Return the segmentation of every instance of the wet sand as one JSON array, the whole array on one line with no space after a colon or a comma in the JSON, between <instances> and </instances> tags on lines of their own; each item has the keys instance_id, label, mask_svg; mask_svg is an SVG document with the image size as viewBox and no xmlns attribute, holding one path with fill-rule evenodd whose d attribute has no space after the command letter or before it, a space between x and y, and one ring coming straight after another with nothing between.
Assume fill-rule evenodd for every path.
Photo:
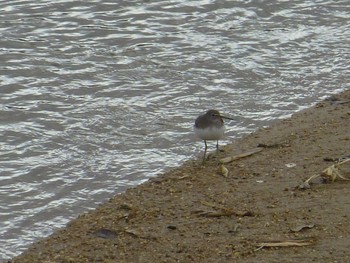
<instances>
[{"instance_id":1,"label":"wet sand","mask_svg":"<svg viewBox=\"0 0 350 263\"><path fill-rule=\"evenodd\" d=\"M333 164L336 159L350 154L350 135L349 131L350 107L350 89L316 105L309 109L294 114L291 118L277 122L268 128L263 128L225 147L222 152L210 155L205 165L201 165L201 160L192 160L145 183L114 197L96 209L80 216L68 224L66 228L56 231L53 235L34 244L26 251L8 262L299 262L350 262L350 231L348 226L350 211L350 185L348 181L338 180L332 183L316 178L309 188L301 189L297 187L306 179ZM218 170L221 158L255 150L259 144L261 151L250 156L225 164L229 173L224 177Z\"/></svg>"}]
</instances>

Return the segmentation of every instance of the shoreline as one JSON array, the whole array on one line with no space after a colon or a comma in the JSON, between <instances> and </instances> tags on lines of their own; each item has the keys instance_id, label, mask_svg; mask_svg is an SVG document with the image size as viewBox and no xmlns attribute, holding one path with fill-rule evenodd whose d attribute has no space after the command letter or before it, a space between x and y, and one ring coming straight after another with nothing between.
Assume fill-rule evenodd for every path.
<instances>
[{"instance_id":1,"label":"shoreline","mask_svg":"<svg viewBox=\"0 0 350 263\"><path fill-rule=\"evenodd\" d=\"M326 184L319 180L315 180L310 188L302 190L296 189L304 180L335 163L324 160L339 158L350 154L350 135L349 131L350 103L340 103L350 99L350 89L331 97L337 99L321 101L311 108L293 114L291 118L277 121L269 127L260 129L224 147L224 152L210 155L205 165L201 165L201 160L191 160L146 182L112 198L107 202L69 222L65 228L55 231L52 235L33 244L25 252L7 262L263 262L283 262L349 261L350 232L348 226L350 203L347 198L350 192L349 182L342 180ZM219 170L219 159L240 154L254 150L260 144L262 150L250 156L225 164L229 174L223 176ZM260 246L268 243L272 246Z\"/></svg>"}]
</instances>

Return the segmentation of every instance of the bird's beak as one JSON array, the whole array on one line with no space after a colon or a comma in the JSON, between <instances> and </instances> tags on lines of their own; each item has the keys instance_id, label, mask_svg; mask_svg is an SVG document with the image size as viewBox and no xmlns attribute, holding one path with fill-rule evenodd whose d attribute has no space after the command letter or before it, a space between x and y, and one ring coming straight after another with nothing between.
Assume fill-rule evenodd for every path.
<instances>
[{"instance_id":1,"label":"bird's beak","mask_svg":"<svg viewBox=\"0 0 350 263\"><path fill-rule=\"evenodd\" d=\"M232 118L220 115L221 118L231 120L235 120Z\"/></svg>"}]
</instances>

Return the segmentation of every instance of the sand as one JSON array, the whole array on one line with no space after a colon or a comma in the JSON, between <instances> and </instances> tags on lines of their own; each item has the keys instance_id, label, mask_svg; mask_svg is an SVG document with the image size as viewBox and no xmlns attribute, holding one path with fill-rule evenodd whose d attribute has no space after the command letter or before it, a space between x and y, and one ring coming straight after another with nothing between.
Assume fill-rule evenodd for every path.
<instances>
[{"instance_id":1,"label":"sand","mask_svg":"<svg viewBox=\"0 0 350 263\"><path fill-rule=\"evenodd\" d=\"M81 215L64 228L57 231L49 237L34 244L26 251L8 262L277 262L350 262L350 229L348 225L350 217L350 182L339 177L333 182L320 178L313 180L309 186L299 187L307 178L334 164L337 159L350 154L350 102L350 91L346 91L305 110L294 114L291 118L274 123L271 127L261 129L227 146L219 153L211 153L206 163L202 165L200 159L188 161L178 168L167 172L121 194L114 197L96 209ZM258 148L262 151L226 164L228 174L222 175L219 161L221 158L248 152Z\"/></svg>"}]
</instances>

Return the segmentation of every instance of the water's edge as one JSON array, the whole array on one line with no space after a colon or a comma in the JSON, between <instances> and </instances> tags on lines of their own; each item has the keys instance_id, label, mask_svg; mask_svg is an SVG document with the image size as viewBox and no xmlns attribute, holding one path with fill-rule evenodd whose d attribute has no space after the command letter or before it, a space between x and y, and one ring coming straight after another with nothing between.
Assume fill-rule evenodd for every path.
<instances>
[{"instance_id":1,"label":"water's edge","mask_svg":"<svg viewBox=\"0 0 350 263\"><path fill-rule=\"evenodd\" d=\"M82 215L68 223L67 227L56 231L49 237L34 244L26 251L12 262L29 262L33 260L67 259L76 260L92 260L98 257L112 258L120 256L125 258L137 255L142 252L144 257L155 256L150 249L148 254L146 249L140 246L140 240L145 239L145 243L153 247L157 245L161 246L157 238L147 238L148 234L153 236L156 232L158 238L165 236L163 240L170 240L169 235L176 238L177 234L160 231L160 227L171 223L172 228L166 227L173 231L189 222L201 224L202 220L194 220L189 214L188 209L198 209L198 200L210 199L212 192L218 191L218 195L222 190L218 189L214 190L215 182L228 180L226 184L231 184L232 190L229 194L241 191L237 187L237 180L242 184L244 180L258 184L272 184L265 189L268 195L263 198L271 198L268 188L276 184L280 195L304 202L306 197L295 193L292 186L297 186L300 182L299 173L303 171L312 174L320 171L320 167L327 165L318 151L322 149L323 153L332 153L336 152L338 157L347 150L347 146L337 139L329 138L335 128L337 132L335 138L341 138L348 141L349 137L345 126L340 124L347 118L349 104L339 104L334 100L328 100L294 114L291 118L277 121L267 128L263 128L226 146L226 151L237 151L241 145L245 149L255 147L260 140L267 142L280 142L291 137L292 145L282 146L282 151L288 151L289 159L285 160L281 155L284 176L276 177L269 174L258 174L246 177L232 179L216 174L218 163L214 157L203 166L200 159L191 161L151 179L150 180L112 198L97 208ZM257 172L262 167L273 174L277 168L264 160L266 151L278 151L276 158L280 155L278 147L264 149L255 167ZM301 140L307 133L317 137L306 137L308 149L304 149L305 154L301 159L299 151ZM260 200L260 195L251 199L258 204L262 203L264 210L261 217L266 213L274 213L273 208L266 209L265 199ZM156 254L161 257L170 257L174 252L176 256L183 255L169 246L166 254ZM341 99L345 97L350 99L350 89L331 97ZM287 161L297 161L294 166L302 167L296 172L286 166ZM309 193L310 202L319 199L319 191ZM300 204L289 212L289 216L297 216L300 212ZM108 239L124 241L124 237L128 240L128 248L116 245L119 241L112 241ZM189 228L186 232L191 239L199 233L195 226L192 234ZM210 219L209 225L224 224L224 221ZM246 167L244 165L238 166L227 164L229 170ZM241 202L254 193L242 193ZM92 251L99 250L101 241L104 245L105 251L97 251L95 255ZM282 177L289 178L288 189L283 183L287 180ZM147 220L155 221L153 230ZM308 213L321 210L307 208ZM283 222L288 225L296 219L291 217L291 222ZM265 225L265 220L258 217L254 221L262 220ZM230 235L230 239L241 238ZM259 190L261 195L262 188L256 185ZM337 250L333 248L333 253L337 255ZM196 180L197 176L206 179ZM97 229L102 229L101 232L93 232ZM313 167L310 171L304 167ZM202 185L201 180L208 182ZM152 216L144 218L148 213ZM189 247L195 245L188 242ZM319 239L324 243L328 240ZM183 180L188 183L178 183ZM222 233L215 238L221 238ZM314 144L319 145L313 149ZM187 193L192 193L190 198ZM343 252L339 250L341 257ZM299 136L298 140L292 141Z\"/></svg>"}]
</instances>

